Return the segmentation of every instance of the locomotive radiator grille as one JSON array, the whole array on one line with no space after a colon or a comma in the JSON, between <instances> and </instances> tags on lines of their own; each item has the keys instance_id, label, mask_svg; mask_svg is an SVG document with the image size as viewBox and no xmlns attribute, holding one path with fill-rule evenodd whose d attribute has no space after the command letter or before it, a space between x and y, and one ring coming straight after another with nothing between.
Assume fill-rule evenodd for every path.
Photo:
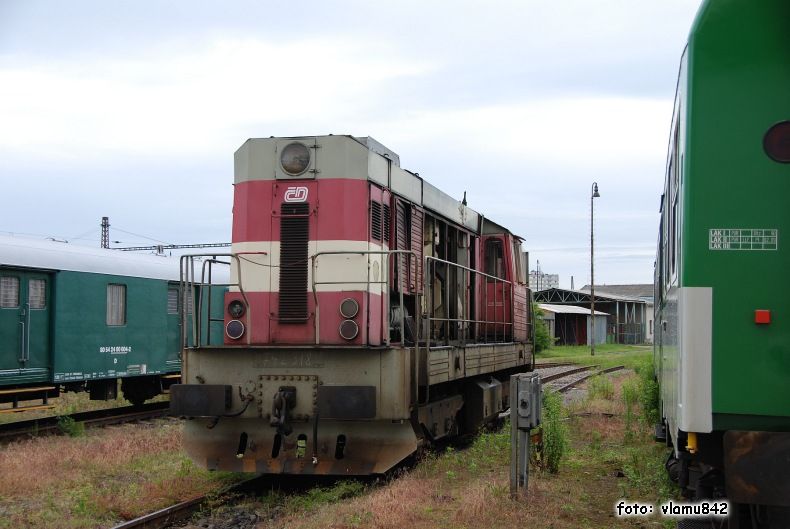
<instances>
[{"instance_id":1,"label":"locomotive radiator grille","mask_svg":"<svg viewBox=\"0 0 790 529\"><path fill-rule=\"evenodd\" d=\"M280 236L281 246L279 289L279 320L285 322L302 323L308 319L307 300L308 272L309 204L303 203L282 203L282 209Z\"/></svg>"},{"instance_id":2,"label":"locomotive radiator grille","mask_svg":"<svg viewBox=\"0 0 790 529\"><path fill-rule=\"evenodd\" d=\"M382 241L382 206L379 202L371 201L370 205L371 209L371 238L375 241Z\"/></svg>"}]
</instances>

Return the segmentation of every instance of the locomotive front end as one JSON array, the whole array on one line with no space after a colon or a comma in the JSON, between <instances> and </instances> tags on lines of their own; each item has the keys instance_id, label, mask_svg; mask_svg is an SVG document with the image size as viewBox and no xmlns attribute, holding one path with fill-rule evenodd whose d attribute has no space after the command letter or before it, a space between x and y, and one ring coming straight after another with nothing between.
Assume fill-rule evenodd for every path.
<instances>
[{"instance_id":1,"label":"locomotive front end","mask_svg":"<svg viewBox=\"0 0 790 529\"><path fill-rule=\"evenodd\" d=\"M197 346L185 349L183 384L173 389L173 413L191 418L186 423L185 447L193 460L210 469L271 473L337 474L344 475L382 473L416 450L418 440L409 421L414 351L401 343L390 344L388 287L392 257L386 242L389 223L383 203L389 193L369 183L371 152L367 144L346 136L250 139L236 152L231 284L225 300L224 347ZM371 208L379 212L370 228Z\"/></svg>"}]
</instances>

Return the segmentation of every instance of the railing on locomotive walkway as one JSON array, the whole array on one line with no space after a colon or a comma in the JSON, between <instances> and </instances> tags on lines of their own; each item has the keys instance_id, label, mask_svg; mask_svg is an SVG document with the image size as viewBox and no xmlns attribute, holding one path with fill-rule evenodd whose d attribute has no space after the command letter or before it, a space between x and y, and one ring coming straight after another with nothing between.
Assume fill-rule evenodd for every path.
<instances>
[{"instance_id":1,"label":"railing on locomotive walkway","mask_svg":"<svg viewBox=\"0 0 790 529\"><path fill-rule=\"evenodd\" d=\"M516 302L513 282L476 270L466 266L427 255L424 269L425 291L429 310L426 315L427 327L426 340L431 348L432 322L440 322L443 345L449 345L451 336L455 336L464 346L470 336L470 329L474 328L472 335L477 343L499 343L513 341L516 328L515 316ZM483 319L469 317L471 300L465 297L461 303L461 314L450 318L450 288L445 287L443 304L445 315L437 316L433 303L434 295L434 281L438 271L443 271L446 285L452 275L457 282L459 275L462 279L459 291L463 293L470 291L470 285L476 285L475 277L482 278ZM528 337L532 336L532 318L526 315L531 313L528 292L525 288L525 329ZM493 300L489 300L488 284L493 284ZM489 307L493 307L493 319L489 319ZM510 319L506 310L506 305L510 306Z\"/></svg>"},{"instance_id":2,"label":"railing on locomotive walkway","mask_svg":"<svg viewBox=\"0 0 790 529\"><path fill-rule=\"evenodd\" d=\"M217 288L238 288L245 306L245 317L249 329L250 315L250 306L245 292L242 285L240 259L239 254L223 253L225 254L187 254L180 257L179 307L181 340L182 348L192 347L196 348L211 344L211 322L224 322L224 318L212 318L212 289ZM237 276L237 282L213 283L213 267L218 265L230 266L236 264ZM206 309L206 323L205 344L203 338L203 327L204 305ZM196 263L200 263L200 281L196 279ZM193 308L190 321L189 307ZM227 262L218 258L228 258ZM249 341L250 333L246 333ZM191 343L189 339L191 333Z\"/></svg>"},{"instance_id":3,"label":"railing on locomotive walkway","mask_svg":"<svg viewBox=\"0 0 790 529\"><path fill-rule=\"evenodd\" d=\"M320 319L320 309L317 286L322 285L365 285L365 293L369 296L371 285L380 285L385 287L383 294L388 294L390 290L390 259L397 255L408 255L413 263L417 258L413 250L368 250L366 251L329 251L317 252L311 256L311 288L313 295L315 307L315 344L320 345L319 323ZM365 280L354 278L345 278L341 280L321 281L317 280L318 266L318 258L324 256L341 256L355 255L366 256L365 269ZM406 321L403 290L400 289L399 297L400 319L400 339L405 345L406 337L405 327ZM387 256L381 263L381 279L371 281L371 262L370 257L374 255ZM383 333L385 345L389 345L391 341L390 332L390 317L383 317L384 329ZM398 284L402 284L401 280L403 271L403 266L396 267ZM415 297L414 315L416 322L419 306ZM378 265L378 260L372 263ZM418 330L415 336L419 336Z\"/></svg>"}]
</instances>

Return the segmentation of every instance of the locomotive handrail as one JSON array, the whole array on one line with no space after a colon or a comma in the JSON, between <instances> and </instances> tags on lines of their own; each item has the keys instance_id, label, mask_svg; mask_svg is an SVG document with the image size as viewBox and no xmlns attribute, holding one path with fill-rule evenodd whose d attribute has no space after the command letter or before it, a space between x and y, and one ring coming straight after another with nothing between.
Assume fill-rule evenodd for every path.
<instances>
[{"instance_id":1,"label":"locomotive handrail","mask_svg":"<svg viewBox=\"0 0 790 529\"><path fill-rule=\"evenodd\" d=\"M502 321L497 316L498 308L496 295L498 290L494 288L494 320L488 320L487 288L483 288L484 319L454 318L440 318L432 316L434 311L432 304L427 314L427 323L430 330L432 320L446 323L445 342L449 341L449 326L451 322L460 323L475 323L475 335L478 335L479 324L494 325L494 343L498 343L497 338L497 329L499 325L503 326L503 340L505 332L504 327L513 326L515 322L505 322L504 299L502 301ZM479 271L467 266L431 256L425 256L426 270L436 271L436 263L440 263L449 269L450 266L463 270L469 274L477 274L486 279L485 285L491 280L496 284L510 285L509 295L511 306L511 315L514 314L514 301L513 282ZM424 273L426 292L430 293L429 299L432 299L433 289L432 283L429 279L433 274ZM445 306L449 317L449 287L445 291ZM463 290L465 291L471 282L467 280L467 274L464 274ZM468 313L468 304L464 303L464 312ZM430 332L426 337L430 349ZM503 287L503 298L506 291Z\"/></svg>"},{"instance_id":2,"label":"locomotive handrail","mask_svg":"<svg viewBox=\"0 0 790 529\"><path fill-rule=\"evenodd\" d=\"M193 309L191 326L192 336L192 347L200 348L202 340L202 312L204 292L202 288L196 302L195 295L195 286L208 286L208 292L207 319L208 323L207 346L210 342L211 321L216 321L211 316L211 288L216 287L237 287L242 297L245 308L245 318L249 328L251 320L250 313L251 308L242 284L241 264L238 255L231 253L215 253L211 254L185 254L180 257L179 310L181 318L181 344L183 349L189 346L187 338L188 315L186 308L186 300L191 300ZM213 283L211 271L212 264L224 264L232 267L235 262L237 273L237 282ZM202 262L200 282L195 281L195 259ZM228 257L231 262L221 261L217 257Z\"/></svg>"},{"instance_id":3,"label":"locomotive handrail","mask_svg":"<svg viewBox=\"0 0 790 529\"><path fill-rule=\"evenodd\" d=\"M320 335L319 330L320 312L316 285L323 284L366 284L366 294L369 294L369 288L371 284L386 285L389 292L390 280L389 268L392 255L407 254L416 262L417 256L413 250L361 250L359 251L320 251L310 256L311 262L311 286L315 307L315 341L316 345L320 344ZM367 261L366 281L316 281L316 266L317 258L325 255L387 255L386 268L382 265L382 281L370 281L370 260ZM403 293L401 288L399 293L401 341L405 344L405 317ZM389 317L384 317L384 345L390 345L390 338ZM398 281L400 282L402 270L398 266ZM415 322L417 307L415 305Z\"/></svg>"},{"instance_id":4,"label":"locomotive handrail","mask_svg":"<svg viewBox=\"0 0 790 529\"><path fill-rule=\"evenodd\" d=\"M427 324L425 365L421 366L427 375L428 352L431 348L432 322L441 322L444 329L444 345L449 345L450 339L450 326L453 321L461 328L460 324L471 323L475 325L475 338L479 339L479 332L481 323L486 326L493 325L494 331L494 343L505 343L507 326L511 328L511 342L515 337L515 295L514 282L485 273L467 266L431 256L425 256L424 274L425 294L428 301L426 316ZM484 279L483 288L483 295L484 319L472 319L468 318L469 303L463 303L463 318L449 318L449 288L445 288L445 308L447 317L443 318L434 317L433 296L433 278L435 274L437 263L444 266L448 272L450 266L464 271L462 289L464 293L472 282L471 278L475 273ZM498 316L498 308L497 287L494 288L494 320L488 320L488 289L486 285L490 282L503 285L502 314L501 322ZM504 321L506 316L505 307L505 297L509 289L509 300L511 307L511 322ZM429 384L426 380L423 404L429 400ZM466 345L467 334L458 332L459 337ZM498 327L502 326L502 342L498 342ZM449 283L449 272L445 277L445 281ZM506 289L505 284L511 288ZM491 343L487 341L482 343Z\"/></svg>"}]
</instances>

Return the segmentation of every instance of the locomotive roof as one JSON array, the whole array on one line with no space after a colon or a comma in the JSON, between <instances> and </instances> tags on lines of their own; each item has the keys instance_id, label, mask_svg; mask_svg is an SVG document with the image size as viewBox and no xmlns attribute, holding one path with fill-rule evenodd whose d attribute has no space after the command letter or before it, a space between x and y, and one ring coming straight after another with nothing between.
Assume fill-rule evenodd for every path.
<instances>
[{"instance_id":1,"label":"locomotive roof","mask_svg":"<svg viewBox=\"0 0 790 529\"><path fill-rule=\"evenodd\" d=\"M433 185L417 173L401 168L399 155L371 137L357 137L349 135L249 138L235 153L234 182L238 183L254 180L278 179L287 181L289 177L278 168L277 151L293 142L299 142L312 148L323 148L319 162L309 161L309 176L300 178L330 179L334 178L365 179L387 188L394 193L424 208L440 215L475 233L487 234L512 232L499 224L492 221Z\"/></svg>"},{"instance_id":2,"label":"locomotive roof","mask_svg":"<svg viewBox=\"0 0 790 529\"><path fill-rule=\"evenodd\" d=\"M135 254L117 250L93 248L66 243L7 236L0 236L0 266L9 266L53 270L60 270L95 273L175 281L179 281L179 261L173 258L160 256Z\"/></svg>"}]
</instances>

